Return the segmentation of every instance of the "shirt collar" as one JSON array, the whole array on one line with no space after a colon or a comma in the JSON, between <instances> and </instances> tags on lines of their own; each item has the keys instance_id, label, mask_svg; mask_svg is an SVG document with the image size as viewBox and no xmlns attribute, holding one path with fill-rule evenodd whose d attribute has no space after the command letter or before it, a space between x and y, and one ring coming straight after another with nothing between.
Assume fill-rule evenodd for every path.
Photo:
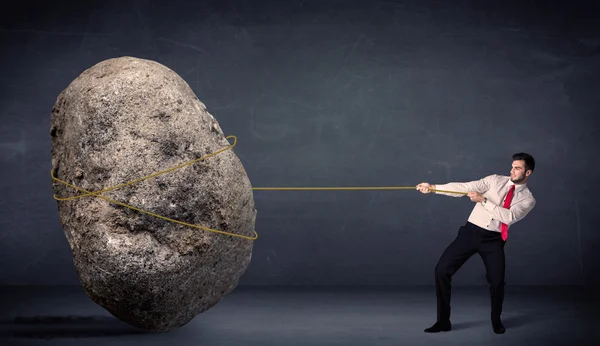
<instances>
[{"instance_id":1,"label":"shirt collar","mask_svg":"<svg viewBox=\"0 0 600 346\"><path fill-rule=\"evenodd\" d=\"M519 192L525 189L527 184L523 184L517 185L509 179L508 181L509 185L516 185L515 188L515 192Z\"/></svg>"}]
</instances>

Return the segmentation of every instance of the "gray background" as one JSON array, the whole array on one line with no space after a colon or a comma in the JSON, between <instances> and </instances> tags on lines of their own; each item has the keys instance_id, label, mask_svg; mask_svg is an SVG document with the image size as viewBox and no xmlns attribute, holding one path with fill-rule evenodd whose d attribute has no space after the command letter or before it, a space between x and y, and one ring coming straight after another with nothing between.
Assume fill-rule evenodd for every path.
<instances>
[{"instance_id":1,"label":"gray background","mask_svg":"<svg viewBox=\"0 0 600 346\"><path fill-rule=\"evenodd\" d=\"M574 1L548 6L546 2L386 1L112 1L48 4L19 1L14 9L3 11L0 29L0 184L2 193L0 213L0 285L78 285L69 247L62 231L51 189L49 120L57 96L79 73L104 59L126 55L155 60L180 73L220 123L226 134L238 136L237 152L254 186L411 186L423 181L434 183L475 180L492 173L508 174L513 153L523 151L533 154L538 164L529 185L538 202L533 212L513 228L506 249L508 285L599 285L598 174L597 147L600 77L600 40L597 11ZM466 198L426 195L413 191L379 191L281 192L255 191L258 239L255 244L252 262L240 285L433 285L433 268L443 250L467 218L474 204ZM483 265L477 255L454 277L455 284L485 285Z\"/></svg>"}]
</instances>

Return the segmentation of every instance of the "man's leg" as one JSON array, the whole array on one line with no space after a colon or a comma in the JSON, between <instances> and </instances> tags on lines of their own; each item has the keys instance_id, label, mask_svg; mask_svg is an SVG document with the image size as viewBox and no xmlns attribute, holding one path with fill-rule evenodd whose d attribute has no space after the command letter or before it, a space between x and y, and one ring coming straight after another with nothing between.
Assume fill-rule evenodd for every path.
<instances>
[{"instance_id":1,"label":"man's leg","mask_svg":"<svg viewBox=\"0 0 600 346\"><path fill-rule=\"evenodd\" d=\"M435 278L437 305L437 323L424 331L429 332L436 332L450 329L450 315L451 283L452 277L469 258L477 252L477 248L476 239L473 238L472 230L465 226L461 226L457 236L453 242L449 244L442 254L435 268Z\"/></svg>"},{"instance_id":2,"label":"man's leg","mask_svg":"<svg viewBox=\"0 0 600 346\"><path fill-rule=\"evenodd\" d=\"M486 239L481 245L478 252L482 259L486 269L486 278L489 284L491 307L491 320L495 333L504 333L505 329L501 322L501 316L504 297L505 279L505 262L504 243L499 234L492 234L491 239Z\"/></svg>"}]
</instances>

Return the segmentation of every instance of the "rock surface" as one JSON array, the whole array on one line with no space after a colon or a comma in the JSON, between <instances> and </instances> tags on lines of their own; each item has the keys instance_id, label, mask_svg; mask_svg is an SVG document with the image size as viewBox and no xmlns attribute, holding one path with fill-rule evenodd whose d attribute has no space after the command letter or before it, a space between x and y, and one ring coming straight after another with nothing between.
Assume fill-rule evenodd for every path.
<instances>
[{"instance_id":1,"label":"rock surface","mask_svg":"<svg viewBox=\"0 0 600 346\"><path fill-rule=\"evenodd\" d=\"M235 288L251 260L253 240L208 231L168 221L91 196L57 202L60 220L72 251L75 268L85 291L90 298L119 319L137 327L154 331L165 331L183 326L196 316L215 305ZM150 175L191 161L231 145L224 135L218 123L179 75L157 62L130 57L122 57L103 61L84 71L58 97L51 115L52 174L57 178L88 191L98 191ZM168 218L253 238L256 213L251 184L241 163L230 149L197 163L127 186L103 193L106 197ZM53 188L57 198L81 195L80 191L53 180Z\"/></svg>"}]
</instances>

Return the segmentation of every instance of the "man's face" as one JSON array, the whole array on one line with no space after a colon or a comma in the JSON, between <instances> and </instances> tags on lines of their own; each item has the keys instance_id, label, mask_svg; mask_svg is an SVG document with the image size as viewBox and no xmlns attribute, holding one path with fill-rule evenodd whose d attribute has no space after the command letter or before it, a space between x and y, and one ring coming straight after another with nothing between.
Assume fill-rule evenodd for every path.
<instances>
[{"instance_id":1,"label":"man's face","mask_svg":"<svg viewBox=\"0 0 600 346\"><path fill-rule=\"evenodd\" d=\"M513 183L517 184L522 183L526 181L528 176L525 171L525 165L524 167L525 162L522 160L515 160L512 164L512 168L510 174L510 178Z\"/></svg>"}]
</instances>

